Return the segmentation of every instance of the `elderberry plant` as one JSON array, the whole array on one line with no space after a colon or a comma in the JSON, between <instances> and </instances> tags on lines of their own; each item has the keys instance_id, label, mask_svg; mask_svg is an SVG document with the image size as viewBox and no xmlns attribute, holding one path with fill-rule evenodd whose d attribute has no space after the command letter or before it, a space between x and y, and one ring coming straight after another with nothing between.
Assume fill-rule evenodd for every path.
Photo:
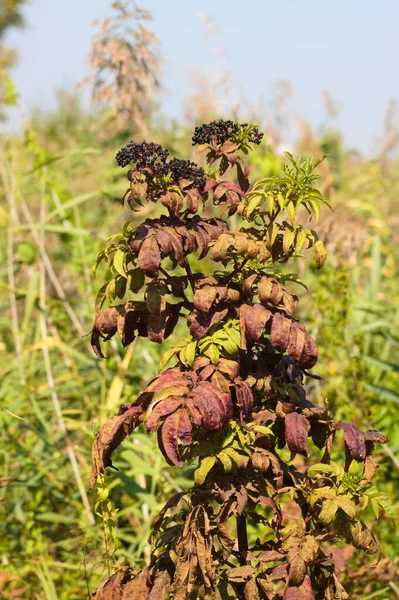
<instances>
[{"instance_id":1,"label":"elderberry plant","mask_svg":"<svg viewBox=\"0 0 399 600\"><path fill-rule=\"evenodd\" d=\"M295 314L298 298L286 284L299 280L277 266L312 249L319 269L327 259L324 247L310 223L318 221L321 205L330 203L315 189L317 161L295 159L287 153L288 165L283 165L281 174L250 184L250 170L243 157L263 138L256 127L222 120L195 128L193 144L205 145L206 170L190 161L168 158L168 151L153 143L129 144L116 154L122 167L129 165L129 186L123 200L136 212L145 202L161 203L166 210L159 218L148 218L136 227L131 221L107 241L96 262L106 259L113 277L99 291L91 340L95 354L103 356L101 344L118 333L124 347L140 335L160 344L173 332L180 318L186 320L190 334L165 353L158 374L130 405L126 405L97 432L93 448L92 485L107 472L115 448L141 423L148 432L157 432L159 447L168 463L179 468L188 461L197 464L192 488L171 496L153 524L151 561L144 569L125 568L101 584L95 595L97 600L110 598L187 600L195 598L297 600L348 598L331 560L331 546L341 540L372 555L379 555L378 544L360 516L369 502L377 514L387 503L371 482L378 466L372 456L374 443L387 441L378 431L361 432L354 423L334 422L327 402L321 407L308 400L304 381L317 362L317 345ZM346 458L343 466L330 460L336 432L343 431ZM309 438L313 455L320 452L320 462L309 466ZM240 228L229 228L229 220L234 214ZM192 270L194 259L204 272ZM115 305L117 297L126 302Z\"/></svg>"}]
</instances>

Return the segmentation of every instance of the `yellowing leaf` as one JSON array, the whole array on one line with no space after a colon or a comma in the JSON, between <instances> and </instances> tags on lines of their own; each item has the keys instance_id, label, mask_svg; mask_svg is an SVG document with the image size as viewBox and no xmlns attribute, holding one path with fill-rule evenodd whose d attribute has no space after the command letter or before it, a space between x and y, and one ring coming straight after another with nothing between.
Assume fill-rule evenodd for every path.
<instances>
[{"instance_id":1,"label":"yellowing leaf","mask_svg":"<svg viewBox=\"0 0 399 600\"><path fill-rule=\"evenodd\" d=\"M199 465L194 474L195 481L198 485L202 485L205 481L208 474L214 465L216 461L216 457L213 455L205 457L201 460Z\"/></svg>"},{"instance_id":2,"label":"yellowing leaf","mask_svg":"<svg viewBox=\"0 0 399 600\"><path fill-rule=\"evenodd\" d=\"M294 202L289 201L285 207L286 212L289 218L292 225L294 226L295 220L295 207L293 203Z\"/></svg>"},{"instance_id":3,"label":"yellowing leaf","mask_svg":"<svg viewBox=\"0 0 399 600\"><path fill-rule=\"evenodd\" d=\"M337 499L328 499L323 502L321 511L319 515L319 520L324 524L330 524L333 519L338 509Z\"/></svg>"},{"instance_id":4,"label":"yellowing leaf","mask_svg":"<svg viewBox=\"0 0 399 600\"><path fill-rule=\"evenodd\" d=\"M316 259L317 267L318 269L322 267L325 263L327 257L327 253L324 245L322 241L321 240L317 240L314 245L314 249L316 254Z\"/></svg>"},{"instance_id":5,"label":"yellowing leaf","mask_svg":"<svg viewBox=\"0 0 399 600\"><path fill-rule=\"evenodd\" d=\"M225 472L229 472L231 471L233 466L232 461L229 455L224 450L217 455L218 460L219 459L223 466Z\"/></svg>"},{"instance_id":6,"label":"yellowing leaf","mask_svg":"<svg viewBox=\"0 0 399 600\"><path fill-rule=\"evenodd\" d=\"M297 232L295 243L295 250L298 254L301 251L306 241L307 237L306 232L302 229Z\"/></svg>"},{"instance_id":7,"label":"yellowing leaf","mask_svg":"<svg viewBox=\"0 0 399 600\"><path fill-rule=\"evenodd\" d=\"M295 236L295 230L286 229L284 233L283 240L283 250L285 254L288 254L290 250L292 244L293 244Z\"/></svg>"},{"instance_id":8,"label":"yellowing leaf","mask_svg":"<svg viewBox=\"0 0 399 600\"><path fill-rule=\"evenodd\" d=\"M125 263L125 253L120 249L119 249L114 253L113 260L113 266L116 271L121 275L124 277L127 277L125 270L124 261Z\"/></svg>"},{"instance_id":9,"label":"yellowing leaf","mask_svg":"<svg viewBox=\"0 0 399 600\"><path fill-rule=\"evenodd\" d=\"M348 496L342 495L337 497L335 501L342 510L352 519L356 517L356 505Z\"/></svg>"}]
</instances>

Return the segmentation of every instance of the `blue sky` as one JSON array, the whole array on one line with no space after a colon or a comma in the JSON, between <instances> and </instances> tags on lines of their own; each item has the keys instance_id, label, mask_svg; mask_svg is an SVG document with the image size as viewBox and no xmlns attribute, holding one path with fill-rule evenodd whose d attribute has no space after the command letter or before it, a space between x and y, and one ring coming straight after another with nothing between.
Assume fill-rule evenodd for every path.
<instances>
[{"instance_id":1,"label":"blue sky","mask_svg":"<svg viewBox=\"0 0 399 600\"><path fill-rule=\"evenodd\" d=\"M189 68L194 67L201 70L211 81L225 70L231 71L254 107L262 97L267 111L275 82L287 79L296 89L287 106L291 114L304 116L316 128L322 124L326 114L321 96L322 91L328 91L339 105L338 117L332 122L343 131L349 144L370 151L381 132L384 113L389 100L399 100L399 76L398 69L399 45L399 0L190 0L141 0L141 5L153 13L152 30L159 36L164 63L162 109L166 116L179 118L184 112L184 100L193 90L190 84ZM10 33L6 41L17 46L19 53L19 64L13 73L25 112L32 106L54 107L55 90L61 87L70 88L87 73L86 59L93 31L89 25L95 18L112 12L110 0L31 0L25 11L28 28ZM213 20L216 31L211 38L205 39L203 27L198 16L201 11ZM295 133L293 127L287 136Z\"/></svg>"}]
</instances>

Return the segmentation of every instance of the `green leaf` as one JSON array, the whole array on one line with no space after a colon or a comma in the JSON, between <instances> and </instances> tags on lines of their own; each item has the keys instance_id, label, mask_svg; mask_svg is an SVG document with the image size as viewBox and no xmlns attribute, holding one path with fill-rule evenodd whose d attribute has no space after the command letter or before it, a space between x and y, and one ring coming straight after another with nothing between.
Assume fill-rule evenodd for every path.
<instances>
[{"instance_id":1,"label":"green leaf","mask_svg":"<svg viewBox=\"0 0 399 600\"><path fill-rule=\"evenodd\" d=\"M96 256L95 263L92 268L92 273L95 277L98 267L102 261L106 258L106 254L104 249L103 248Z\"/></svg>"},{"instance_id":2,"label":"green leaf","mask_svg":"<svg viewBox=\"0 0 399 600\"><path fill-rule=\"evenodd\" d=\"M61 216L61 217L65 216L66 211L72 208L74 208L94 198L97 194L97 192L88 192L81 195L75 197L63 203L58 207L47 215L43 222L44 223L48 222L57 216Z\"/></svg>"},{"instance_id":3,"label":"green leaf","mask_svg":"<svg viewBox=\"0 0 399 600\"><path fill-rule=\"evenodd\" d=\"M182 363L187 367L192 367L195 359L195 353L197 345L197 341L192 341L190 342L185 342L186 345L182 348L179 354L179 358Z\"/></svg>"},{"instance_id":4,"label":"green leaf","mask_svg":"<svg viewBox=\"0 0 399 600\"><path fill-rule=\"evenodd\" d=\"M248 204L245 209L245 215L248 219L256 209L260 203L263 197L263 193L259 193L251 198L248 203Z\"/></svg>"},{"instance_id":5,"label":"green leaf","mask_svg":"<svg viewBox=\"0 0 399 600\"><path fill-rule=\"evenodd\" d=\"M106 291L108 286L108 282L107 281L100 289L97 294L95 304L95 309L97 313L101 308L106 298Z\"/></svg>"},{"instance_id":6,"label":"green leaf","mask_svg":"<svg viewBox=\"0 0 399 600\"><path fill-rule=\"evenodd\" d=\"M342 510L353 520L356 516L356 506L355 504L348 496L344 495L339 495L341 496L337 496L335 501Z\"/></svg>"},{"instance_id":7,"label":"green leaf","mask_svg":"<svg viewBox=\"0 0 399 600\"><path fill-rule=\"evenodd\" d=\"M399 365L393 364L371 356L359 356L361 359L380 368L382 370L399 373Z\"/></svg>"},{"instance_id":8,"label":"green leaf","mask_svg":"<svg viewBox=\"0 0 399 600\"><path fill-rule=\"evenodd\" d=\"M330 500L325 500L321 506L321 510L319 516L319 520L326 525L332 521L335 516L338 509L338 505L335 498Z\"/></svg>"},{"instance_id":9,"label":"green leaf","mask_svg":"<svg viewBox=\"0 0 399 600\"><path fill-rule=\"evenodd\" d=\"M231 459L227 452L223 451L218 454L217 457L219 459L223 466L224 470L226 473L231 471L233 467L233 464Z\"/></svg>"},{"instance_id":10,"label":"green leaf","mask_svg":"<svg viewBox=\"0 0 399 600\"><path fill-rule=\"evenodd\" d=\"M215 344L211 343L208 348L204 351L204 354L209 357L212 363L216 366L217 366L220 357L220 353L218 348Z\"/></svg>"},{"instance_id":11,"label":"green leaf","mask_svg":"<svg viewBox=\"0 0 399 600\"><path fill-rule=\"evenodd\" d=\"M233 448L229 447L225 449L225 451L229 456L236 464L238 468L245 468L247 465L249 459L247 455L242 454Z\"/></svg>"},{"instance_id":12,"label":"green leaf","mask_svg":"<svg viewBox=\"0 0 399 600\"><path fill-rule=\"evenodd\" d=\"M127 277L124 264L125 264L125 253L120 249L118 249L113 256L113 266L117 272L118 273L123 277Z\"/></svg>"},{"instance_id":13,"label":"green leaf","mask_svg":"<svg viewBox=\"0 0 399 600\"><path fill-rule=\"evenodd\" d=\"M125 296L127 284L127 279L124 277L119 276L116 278L115 291L115 296L121 299Z\"/></svg>"},{"instance_id":14,"label":"green leaf","mask_svg":"<svg viewBox=\"0 0 399 600\"><path fill-rule=\"evenodd\" d=\"M320 208L320 204L319 201L314 198L308 198L307 203L309 204L315 215L315 222L317 223L320 217L321 212Z\"/></svg>"},{"instance_id":15,"label":"green leaf","mask_svg":"<svg viewBox=\"0 0 399 600\"><path fill-rule=\"evenodd\" d=\"M116 289L116 280L117 279L113 278L108 283L106 287L105 294L107 301L110 303L114 301L116 297L117 292Z\"/></svg>"},{"instance_id":16,"label":"green leaf","mask_svg":"<svg viewBox=\"0 0 399 600\"><path fill-rule=\"evenodd\" d=\"M295 251L296 253L300 253L306 241L307 237L306 233L304 230L300 229L301 230L297 231L295 242Z\"/></svg>"},{"instance_id":17,"label":"green leaf","mask_svg":"<svg viewBox=\"0 0 399 600\"><path fill-rule=\"evenodd\" d=\"M194 474L194 477L196 484L201 485L205 482L207 475L214 465L216 461L216 455L211 455L201 459L200 463Z\"/></svg>"},{"instance_id":18,"label":"green leaf","mask_svg":"<svg viewBox=\"0 0 399 600\"><path fill-rule=\"evenodd\" d=\"M273 433L271 429L269 427L261 425L254 425L250 427L256 432L261 433L265 435L273 435Z\"/></svg>"},{"instance_id":19,"label":"green leaf","mask_svg":"<svg viewBox=\"0 0 399 600\"><path fill-rule=\"evenodd\" d=\"M140 291L143 286L145 282L145 278L144 274L141 269L138 267L129 272L128 280L129 282L129 287L132 292L136 294Z\"/></svg>"},{"instance_id":20,"label":"green leaf","mask_svg":"<svg viewBox=\"0 0 399 600\"><path fill-rule=\"evenodd\" d=\"M322 463L318 463L309 467L307 471L308 476L311 477L319 473L331 474L333 470L333 469L330 465Z\"/></svg>"},{"instance_id":21,"label":"green leaf","mask_svg":"<svg viewBox=\"0 0 399 600\"><path fill-rule=\"evenodd\" d=\"M267 234L269 239L270 245L273 245L277 236L279 230L279 226L277 223L273 222L268 227Z\"/></svg>"},{"instance_id":22,"label":"green leaf","mask_svg":"<svg viewBox=\"0 0 399 600\"><path fill-rule=\"evenodd\" d=\"M186 349L187 365L192 368L195 359L195 355L196 351L197 343L196 341L192 341L187 344Z\"/></svg>"},{"instance_id":23,"label":"green leaf","mask_svg":"<svg viewBox=\"0 0 399 600\"><path fill-rule=\"evenodd\" d=\"M295 207L293 203L293 202L290 201L285 207L285 209L290 220L292 226L294 226L295 222Z\"/></svg>"},{"instance_id":24,"label":"green leaf","mask_svg":"<svg viewBox=\"0 0 399 600\"><path fill-rule=\"evenodd\" d=\"M44 512L35 514L35 520L48 522L55 523L60 524L58 523L71 524L75 522L74 517L68 516L64 514L61 514L53 512Z\"/></svg>"},{"instance_id":25,"label":"green leaf","mask_svg":"<svg viewBox=\"0 0 399 600\"><path fill-rule=\"evenodd\" d=\"M172 357L178 353L181 349L183 347L187 344L187 340L183 340L168 350L166 351L161 360L158 367L158 371L162 371L163 369Z\"/></svg>"},{"instance_id":26,"label":"green leaf","mask_svg":"<svg viewBox=\"0 0 399 600\"><path fill-rule=\"evenodd\" d=\"M283 250L285 254L288 254L292 245L294 241L295 235L295 230L286 229L284 233L283 240Z\"/></svg>"}]
</instances>

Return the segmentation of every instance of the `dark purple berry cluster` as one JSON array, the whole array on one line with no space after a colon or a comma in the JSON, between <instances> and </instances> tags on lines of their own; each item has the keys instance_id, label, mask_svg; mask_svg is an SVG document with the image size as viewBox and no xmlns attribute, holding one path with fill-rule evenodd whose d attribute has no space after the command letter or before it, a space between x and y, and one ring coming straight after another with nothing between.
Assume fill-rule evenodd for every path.
<instances>
[{"instance_id":1,"label":"dark purple berry cluster","mask_svg":"<svg viewBox=\"0 0 399 600\"><path fill-rule=\"evenodd\" d=\"M195 127L194 133L192 140L193 145L199 145L212 143L215 138L218 144L222 144L236 135L239 131L239 125L231 120L220 120L218 121L213 121L208 124L204 124L200 126Z\"/></svg>"},{"instance_id":2,"label":"dark purple berry cluster","mask_svg":"<svg viewBox=\"0 0 399 600\"><path fill-rule=\"evenodd\" d=\"M165 164L164 170L172 173L173 180L177 183L182 179L186 179L193 182L193 187L202 193L204 190L206 183L206 179L204 169L192 161L174 158Z\"/></svg>"},{"instance_id":3,"label":"dark purple berry cluster","mask_svg":"<svg viewBox=\"0 0 399 600\"><path fill-rule=\"evenodd\" d=\"M230 120L220 120L218 121L213 121L209 124L205 124L196 127L192 139L192 145L198 145L209 144L216 140L217 144L220 145L226 141L234 138L241 131L248 127L248 123L239 124ZM257 128L253 128L248 135L248 141L252 143L259 144L263 137L263 133L260 133Z\"/></svg>"},{"instance_id":4,"label":"dark purple berry cluster","mask_svg":"<svg viewBox=\"0 0 399 600\"><path fill-rule=\"evenodd\" d=\"M157 165L166 163L169 151L158 144L152 142L150 143L145 142L137 143L131 142L118 151L116 155L116 160L119 166L124 167L130 163L134 163L137 169L152 168Z\"/></svg>"},{"instance_id":5,"label":"dark purple berry cluster","mask_svg":"<svg viewBox=\"0 0 399 600\"><path fill-rule=\"evenodd\" d=\"M249 142L259 145L261 142L264 135L263 133L258 131L258 127L257 129L255 126L249 134Z\"/></svg>"}]
</instances>

